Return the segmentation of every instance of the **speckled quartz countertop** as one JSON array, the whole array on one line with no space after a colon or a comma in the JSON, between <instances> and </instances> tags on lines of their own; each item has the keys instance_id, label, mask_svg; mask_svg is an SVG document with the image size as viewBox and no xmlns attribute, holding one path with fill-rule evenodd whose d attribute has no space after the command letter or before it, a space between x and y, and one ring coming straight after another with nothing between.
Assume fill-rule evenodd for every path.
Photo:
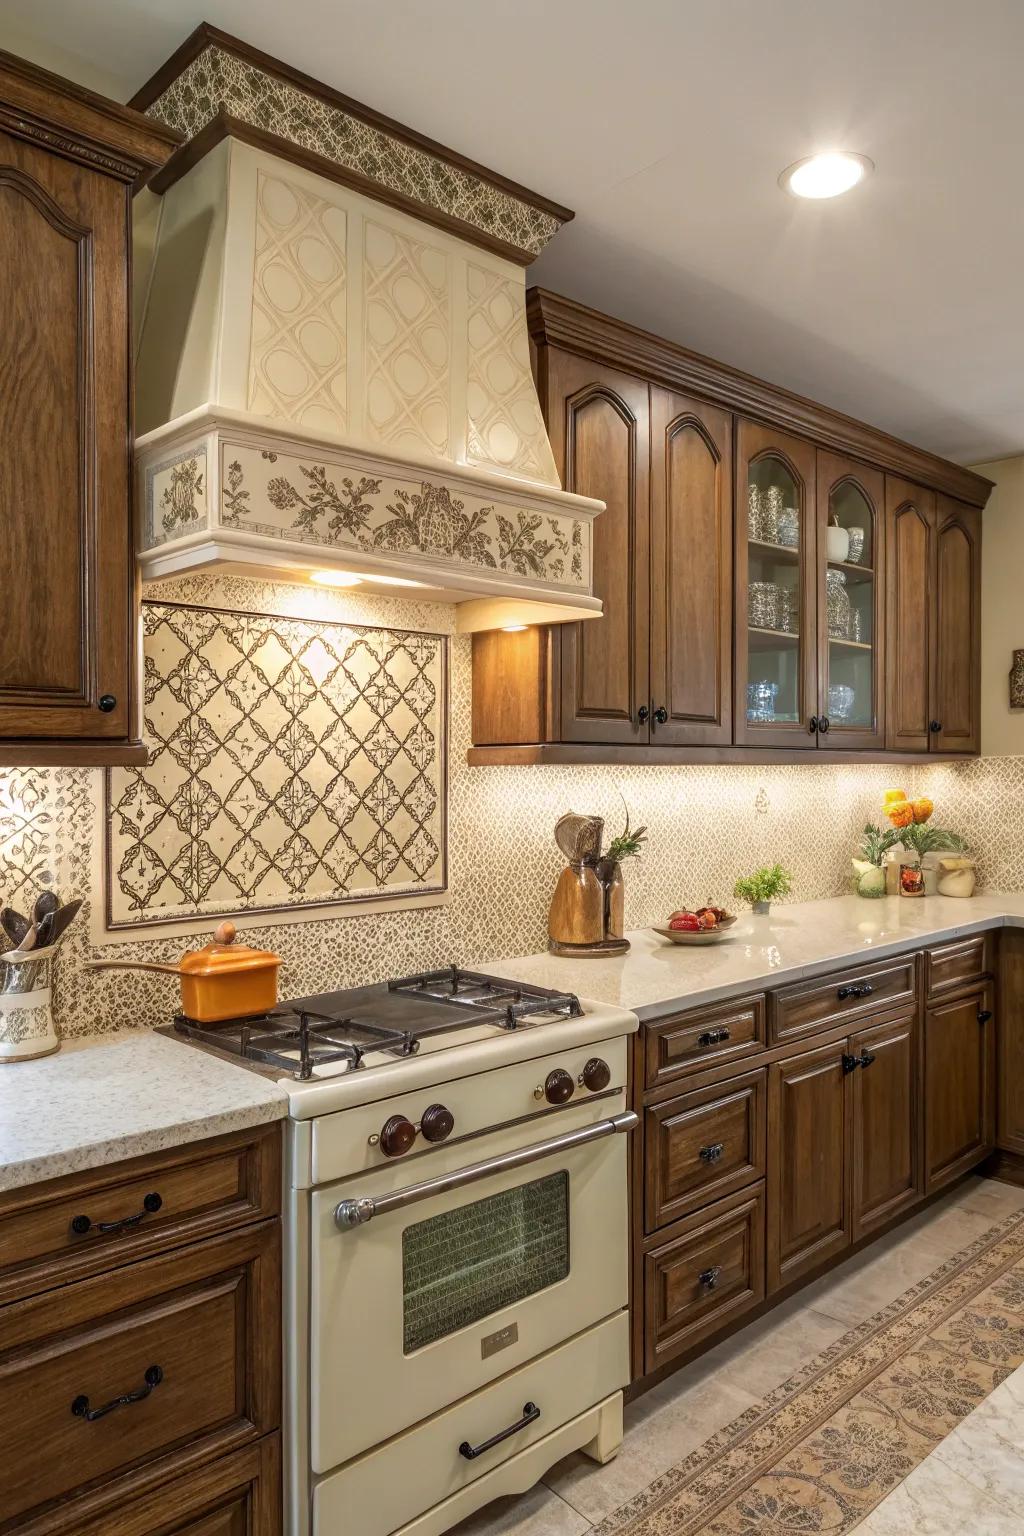
<instances>
[{"instance_id":1,"label":"speckled quartz countertop","mask_svg":"<svg viewBox=\"0 0 1024 1536\"><path fill-rule=\"evenodd\" d=\"M675 946L648 929L630 932L631 951L617 958L573 960L544 953L488 965L490 973L575 993L578 997L615 1005L634 1011L642 1020L742 992L777 986L827 971L843 963L885 957L935 942L1003 926L1024 926L1024 896L983 894L967 899L932 896L916 899L896 897L868 900L854 896L777 907L767 916L744 915L721 942L707 946Z\"/></svg>"},{"instance_id":2,"label":"speckled quartz countertop","mask_svg":"<svg viewBox=\"0 0 1024 1536\"><path fill-rule=\"evenodd\" d=\"M273 1081L147 1030L71 1040L49 1058L0 1065L0 1191L14 1188L278 1119L287 1114L288 1100L283 1090Z\"/></svg>"}]
</instances>

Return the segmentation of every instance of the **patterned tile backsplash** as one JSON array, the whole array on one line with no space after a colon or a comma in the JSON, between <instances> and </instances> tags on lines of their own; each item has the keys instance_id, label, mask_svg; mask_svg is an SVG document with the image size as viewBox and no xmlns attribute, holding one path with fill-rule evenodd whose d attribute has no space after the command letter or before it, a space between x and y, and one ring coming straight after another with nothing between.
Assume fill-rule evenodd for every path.
<instances>
[{"instance_id":1,"label":"patterned tile backsplash","mask_svg":"<svg viewBox=\"0 0 1024 1536\"><path fill-rule=\"evenodd\" d=\"M658 920L677 905L729 900L735 876L779 858L793 871L795 901L838 895L847 889L850 853L865 819L876 818L883 790L895 783L934 795L937 820L963 830L980 856L983 880L991 889L1024 890L1024 758L996 759L911 771L884 766L469 768L464 759L470 736L470 641L451 638L449 901L413 909L294 916L277 913L246 929L246 940L282 955L282 991L293 995L364 982L455 959L468 964L536 951L545 947L547 905L560 864L551 828L567 808L603 815L611 836L620 828L624 796L634 821L649 825L649 852L626 869L626 922L632 928ZM100 914L104 903L93 852L103 837L102 774L96 770L35 769L0 772L0 900L27 903L38 884L54 884L63 895L84 894ZM199 575L147 587L147 597L168 605L191 604L304 620L451 635L455 610L438 604ZM173 980L146 973L82 971L91 954L88 922L80 919L69 932L57 969L54 1012L65 1036L166 1022L177 994ZM171 960L207 940L214 919L208 916L165 937L118 935L119 958Z\"/></svg>"},{"instance_id":2,"label":"patterned tile backsplash","mask_svg":"<svg viewBox=\"0 0 1024 1536\"><path fill-rule=\"evenodd\" d=\"M147 601L142 608L144 655L144 734L152 753L145 769L112 769L106 780L106 891L108 927L121 928L234 911L255 911L442 891L445 881L447 636Z\"/></svg>"}]
</instances>

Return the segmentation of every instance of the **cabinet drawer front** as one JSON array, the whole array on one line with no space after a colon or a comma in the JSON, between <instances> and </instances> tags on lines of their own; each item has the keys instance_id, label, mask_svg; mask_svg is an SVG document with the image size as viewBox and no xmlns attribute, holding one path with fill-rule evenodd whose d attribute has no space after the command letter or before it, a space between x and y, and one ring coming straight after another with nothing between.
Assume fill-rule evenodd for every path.
<instances>
[{"instance_id":1,"label":"cabinet drawer front","mask_svg":"<svg viewBox=\"0 0 1024 1536\"><path fill-rule=\"evenodd\" d=\"M653 1088L706 1066L748 1056L763 1049L765 1040L765 996L759 995L688 1012L645 1025L646 1088Z\"/></svg>"},{"instance_id":2,"label":"cabinet drawer front","mask_svg":"<svg viewBox=\"0 0 1024 1536\"><path fill-rule=\"evenodd\" d=\"M764 1185L756 1185L745 1199L723 1202L682 1224L676 1237L646 1254L644 1262L645 1311L645 1370L654 1370L667 1360L687 1350L758 1303L764 1298Z\"/></svg>"},{"instance_id":3,"label":"cabinet drawer front","mask_svg":"<svg viewBox=\"0 0 1024 1536\"><path fill-rule=\"evenodd\" d=\"M73 1281L106 1268L278 1213L280 1206L280 1126L276 1124L258 1130L221 1138L21 1190L0 1198L0 1300Z\"/></svg>"},{"instance_id":4,"label":"cabinet drawer front","mask_svg":"<svg viewBox=\"0 0 1024 1536\"><path fill-rule=\"evenodd\" d=\"M925 952L925 973L927 994L931 995L979 980L992 970L990 935L980 933L965 940L935 947Z\"/></svg>"},{"instance_id":5,"label":"cabinet drawer front","mask_svg":"<svg viewBox=\"0 0 1024 1536\"><path fill-rule=\"evenodd\" d=\"M725 1084L687 1094L646 1110L646 1161L645 1226L649 1233L712 1201L765 1177L766 1072L763 1068Z\"/></svg>"},{"instance_id":6,"label":"cabinet drawer front","mask_svg":"<svg viewBox=\"0 0 1024 1536\"><path fill-rule=\"evenodd\" d=\"M5 1308L0 1327L0 1420L5 1426L6 1474L0 1486L0 1524L65 1496L81 1485L103 1481L173 1451L186 1455L203 1446L228 1449L278 1425L279 1377L276 1361L279 1297L279 1226L271 1221L225 1239L217 1239Z\"/></svg>"},{"instance_id":7,"label":"cabinet drawer front","mask_svg":"<svg viewBox=\"0 0 1024 1536\"><path fill-rule=\"evenodd\" d=\"M911 956L836 972L828 976L781 989L774 995L771 1016L771 1043L779 1043L875 1013L882 1009L913 1001L916 996L916 956Z\"/></svg>"}]
</instances>

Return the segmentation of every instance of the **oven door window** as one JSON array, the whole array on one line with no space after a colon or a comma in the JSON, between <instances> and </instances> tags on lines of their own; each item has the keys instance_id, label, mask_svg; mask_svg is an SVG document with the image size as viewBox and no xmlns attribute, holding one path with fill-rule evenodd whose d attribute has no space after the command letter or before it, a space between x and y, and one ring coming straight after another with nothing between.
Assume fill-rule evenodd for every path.
<instances>
[{"instance_id":1,"label":"oven door window","mask_svg":"<svg viewBox=\"0 0 1024 1536\"><path fill-rule=\"evenodd\" d=\"M569 1174L564 1171L442 1213L404 1229L403 1240L404 1354L409 1354L567 1278L569 1271Z\"/></svg>"}]
</instances>

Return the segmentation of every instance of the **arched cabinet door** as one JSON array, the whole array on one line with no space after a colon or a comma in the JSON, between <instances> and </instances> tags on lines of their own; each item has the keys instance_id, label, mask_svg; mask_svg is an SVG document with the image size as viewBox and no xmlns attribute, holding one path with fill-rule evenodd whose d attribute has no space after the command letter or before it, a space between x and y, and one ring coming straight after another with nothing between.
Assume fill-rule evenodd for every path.
<instances>
[{"instance_id":1,"label":"arched cabinet door","mask_svg":"<svg viewBox=\"0 0 1024 1536\"><path fill-rule=\"evenodd\" d=\"M561 741L645 745L649 740L649 560L650 504L649 391L646 383L604 366L556 351L551 358L547 380L548 415L556 460L566 490L605 501L607 507L595 524L593 555L593 592L605 605L602 618L560 626L561 666Z\"/></svg>"},{"instance_id":2,"label":"arched cabinet door","mask_svg":"<svg viewBox=\"0 0 1024 1536\"><path fill-rule=\"evenodd\" d=\"M885 587L884 476L879 471L828 451L817 452L817 501L819 688L819 744L831 750L880 749L884 747L884 671Z\"/></svg>"},{"instance_id":3,"label":"arched cabinet door","mask_svg":"<svg viewBox=\"0 0 1024 1536\"><path fill-rule=\"evenodd\" d=\"M933 688L934 710L931 734L932 751L975 752L980 749L980 641L981 513L940 494L937 509L935 606L936 612L936 635Z\"/></svg>"},{"instance_id":4,"label":"arched cabinet door","mask_svg":"<svg viewBox=\"0 0 1024 1536\"><path fill-rule=\"evenodd\" d=\"M737 430L735 513L735 739L740 744L815 750L817 745L818 695L816 540L816 450L811 443L742 419Z\"/></svg>"},{"instance_id":5,"label":"arched cabinet door","mask_svg":"<svg viewBox=\"0 0 1024 1536\"><path fill-rule=\"evenodd\" d=\"M931 731L936 608L933 581L935 561L936 493L896 477L886 476L886 546L888 558L886 644L886 747L893 751L926 752L935 733Z\"/></svg>"},{"instance_id":6,"label":"arched cabinet door","mask_svg":"<svg viewBox=\"0 0 1024 1536\"><path fill-rule=\"evenodd\" d=\"M732 740L732 416L725 410L654 387L651 393L651 654L652 742L667 745L729 745Z\"/></svg>"}]
</instances>

